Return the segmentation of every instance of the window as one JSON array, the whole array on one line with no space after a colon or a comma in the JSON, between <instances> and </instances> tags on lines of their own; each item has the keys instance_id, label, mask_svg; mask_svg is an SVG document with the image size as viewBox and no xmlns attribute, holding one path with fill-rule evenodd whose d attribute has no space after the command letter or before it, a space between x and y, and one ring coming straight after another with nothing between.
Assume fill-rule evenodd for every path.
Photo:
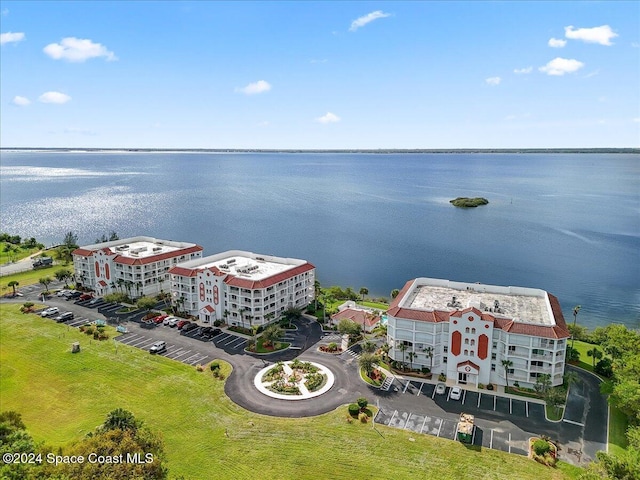
<instances>
[{"instance_id":1,"label":"window","mask_svg":"<svg viewBox=\"0 0 640 480\"><path fill-rule=\"evenodd\" d=\"M465 349L464 351L464 355L469 355L469 351Z\"/></svg>"},{"instance_id":2,"label":"window","mask_svg":"<svg viewBox=\"0 0 640 480\"><path fill-rule=\"evenodd\" d=\"M474 346L475 345L475 341L473 338L470 342L471 346Z\"/></svg>"},{"instance_id":3,"label":"window","mask_svg":"<svg viewBox=\"0 0 640 480\"><path fill-rule=\"evenodd\" d=\"M496 360L496 354L494 353L492 353L491 359L494 360Z\"/></svg>"},{"instance_id":4,"label":"window","mask_svg":"<svg viewBox=\"0 0 640 480\"><path fill-rule=\"evenodd\" d=\"M514 370L515 369L511 368L507 370L508 374L514 374Z\"/></svg>"},{"instance_id":5,"label":"window","mask_svg":"<svg viewBox=\"0 0 640 480\"><path fill-rule=\"evenodd\" d=\"M475 334L476 333L476 329L474 328L472 328L471 331L472 334Z\"/></svg>"},{"instance_id":6,"label":"window","mask_svg":"<svg viewBox=\"0 0 640 480\"><path fill-rule=\"evenodd\" d=\"M469 339L465 339L464 341L465 345L468 345L469 343Z\"/></svg>"},{"instance_id":7,"label":"window","mask_svg":"<svg viewBox=\"0 0 640 480\"><path fill-rule=\"evenodd\" d=\"M493 364L491 366L491 371L495 371L496 370L496 366L497 365Z\"/></svg>"},{"instance_id":8,"label":"window","mask_svg":"<svg viewBox=\"0 0 640 480\"><path fill-rule=\"evenodd\" d=\"M474 350L471 350L470 352L470 356L475 356L475 354Z\"/></svg>"},{"instance_id":9,"label":"window","mask_svg":"<svg viewBox=\"0 0 640 480\"><path fill-rule=\"evenodd\" d=\"M444 356L446 357L443 357L443 363L447 363L448 357Z\"/></svg>"},{"instance_id":10,"label":"window","mask_svg":"<svg viewBox=\"0 0 640 480\"><path fill-rule=\"evenodd\" d=\"M515 352L516 347L514 346L509 346L508 349L509 352L512 353L510 352Z\"/></svg>"},{"instance_id":11,"label":"window","mask_svg":"<svg viewBox=\"0 0 640 480\"><path fill-rule=\"evenodd\" d=\"M465 328L465 333L470 333L470 328L468 327Z\"/></svg>"},{"instance_id":12,"label":"window","mask_svg":"<svg viewBox=\"0 0 640 480\"><path fill-rule=\"evenodd\" d=\"M541 366L543 366L543 362L541 361L531 361L531 366L543 367Z\"/></svg>"},{"instance_id":13,"label":"window","mask_svg":"<svg viewBox=\"0 0 640 480\"><path fill-rule=\"evenodd\" d=\"M448 353L448 346L444 346L443 348L443 352L446 353Z\"/></svg>"}]
</instances>

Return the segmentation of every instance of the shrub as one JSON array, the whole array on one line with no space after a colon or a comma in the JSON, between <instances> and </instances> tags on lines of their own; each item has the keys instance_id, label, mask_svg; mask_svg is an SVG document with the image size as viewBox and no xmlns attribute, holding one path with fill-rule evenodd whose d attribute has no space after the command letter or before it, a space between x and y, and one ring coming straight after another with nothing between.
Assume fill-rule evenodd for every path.
<instances>
[{"instance_id":1,"label":"shrub","mask_svg":"<svg viewBox=\"0 0 640 480\"><path fill-rule=\"evenodd\" d=\"M518 381L515 381L513 385L515 388L519 388L520 386Z\"/></svg>"},{"instance_id":2,"label":"shrub","mask_svg":"<svg viewBox=\"0 0 640 480\"><path fill-rule=\"evenodd\" d=\"M368 403L368 401L365 397L362 397L358 398L356 403L357 403L361 410L363 410L367 407Z\"/></svg>"},{"instance_id":3,"label":"shrub","mask_svg":"<svg viewBox=\"0 0 640 480\"><path fill-rule=\"evenodd\" d=\"M489 385L488 383L486 387L487 389L488 390L493 390L494 388L494 387L490 382Z\"/></svg>"},{"instance_id":4,"label":"shrub","mask_svg":"<svg viewBox=\"0 0 640 480\"><path fill-rule=\"evenodd\" d=\"M306 384L307 389L312 392L317 390L324 384L326 379L325 375L318 373L311 373L307 375Z\"/></svg>"},{"instance_id":5,"label":"shrub","mask_svg":"<svg viewBox=\"0 0 640 480\"><path fill-rule=\"evenodd\" d=\"M97 330L96 329L93 333L93 338L96 340L98 340L100 335L100 332Z\"/></svg>"},{"instance_id":6,"label":"shrub","mask_svg":"<svg viewBox=\"0 0 640 480\"><path fill-rule=\"evenodd\" d=\"M361 423L367 423L368 419L369 418L367 414L363 412L361 412L358 416L359 419Z\"/></svg>"},{"instance_id":7,"label":"shrub","mask_svg":"<svg viewBox=\"0 0 640 480\"><path fill-rule=\"evenodd\" d=\"M577 349L574 348L570 346L567 346L566 351L566 361L569 363L575 363L579 362L580 356L580 354Z\"/></svg>"},{"instance_id":8,"label":"shrub","mask_svg":"<svg viewBox=\"0 0 640 480\"><path fill-rule=\"evenodd\" d=\"M196 369L198 372L202 372L203 370L203 366L200 364L198 364L196 365Z\"/></svg>"},{"instance_id":9,"label":"shrub","mask_svg":"<svg viewBox=\"0 0 640 480\"><path fill-rule=\"evenodd\" d=\"M331 343L329 343L327 347L329 351L333 352L337 351L338 348L337 343L333 342Z\"/></svg>"},{"instance_id":10,"label":"shrub","mask_svg":"<svg viewBox=\"0 0 640 480\"><path fill-rule=\"evenodd\" d=\"M440 373L442 374L439 374L438 379L440 382L446 382L447 377L446 376L444 373Z\"/></svg>"},{"instance_id":11,"label":"shrub","mask_svg":"<svg viewBox=\"0 0 640 480\"><path fill-rule=\"evenodd\" d=\"M611 377L613 374L612 364L611 359L607 358L603 358L597 363L594 369L596 373L606 377Z\"/></svg>"},{"instance_id":12,"label":"shrub","mask_svg":"<svg viewBox=\"0 0 640 480\"><path fill-rule=\"evenodd\" d=\"M427 374L430 373L430 369L427 367L422 367L421 370L423 374Z\"/></svg>"},{"instance_id":13,"label":"shrub","mask_svg":"<svg viewBox=\"0 0 640 480\"><path fill-rule=\"evenodd\" d=\"M213 361L210 365L210 370L213 372L215 372L220 370L220 366L219 362L215 361Z\"/></svg>"},{"instance_id":14,"label":"shrub","mask_svg":"<svg viewBox=\"0 0 640 480\"><path fill-rule=\"evenodd\" d=\"M216 320L213 322L213 326L218 327L222 325L223 323L223 321L221 320Z\"/></svg>"},{"instance_id":15,"label":"shrub","mask_svg":"<svg viewBox=\"0 0 640 480\"><path fill-rule=\"evenodd\" d=\"M549 442L543 439L539 439L534 441L533 445L533 449L536 454L536 455L543 456L548 453L551 449Z\"/></svg>"},{"instance_id":16,"label":"shrub","mask_svg":"<svg viewBox=\"0 0 640 480\"><path fill-rule=\"evenodd\" d=\"M348 408L349 414L353 417L357 417L360 412L360 408L358 404L357 403L353 403L348 406Z\"/></svg>"},{"instance_id":17,"label":"shrub","mask_svg":"<svg viewBox=\"0 0 640 480\"><path fill-rule=\"evenodd\" d=\"M486 388L484 386L484 384L479 383L478 385L478 389L482 389Z\"/></svg>"}]
</instances>

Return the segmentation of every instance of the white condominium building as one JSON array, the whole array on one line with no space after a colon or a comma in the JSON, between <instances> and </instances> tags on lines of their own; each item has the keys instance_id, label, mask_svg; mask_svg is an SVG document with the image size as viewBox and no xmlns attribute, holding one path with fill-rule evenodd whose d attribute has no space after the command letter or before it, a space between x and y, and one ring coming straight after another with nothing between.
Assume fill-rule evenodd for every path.
<instances>
[{"instance_id":1,"label":"white condominium building","mask_svg":"<svg viewBox=\"0 0 640 480\"><path fill-rule=\"evenodd\" d=\"M172 299L181 309L205 322L224 320L227 324L248 327L252 325L262 325L278 319L287 308L305 308L314 298L315 266L303 260L262 255L244 251L233 250L182 263L170 269Z\"/></svg>"},{"instance_id":2,"label":"white condominium building","mask_svg":"<svg viewBox=\"0 0 640 480\"><path fill-rule=\"evenodd\" d=\"M201 257L203 248L193 243L178 242L141 236L84 246L72 251L76 284L93 290L100 296L118 291L126 293L133 298L156 295L163 291L169 291L170 285L168 270L178 263Z\"/></svg>"},{"instance_id":3,"label":"white condominium building","mask_svg":"<svg viewBox=\"0 0 640 480\"><path fill-rule=\"evenodd\" d=\"M407 282L387 311L388 331L388 342L391 347L390 357L417 368L429 367L434 375L444 373L449 381L461 384L484 384L513 385L516 381L522 387L532 387L540 375L549 374L553 386L562 384L567 340L570 336L557 298L541 289L496 286L428 278L419 278Z\"/></svg>"}]
</instances>

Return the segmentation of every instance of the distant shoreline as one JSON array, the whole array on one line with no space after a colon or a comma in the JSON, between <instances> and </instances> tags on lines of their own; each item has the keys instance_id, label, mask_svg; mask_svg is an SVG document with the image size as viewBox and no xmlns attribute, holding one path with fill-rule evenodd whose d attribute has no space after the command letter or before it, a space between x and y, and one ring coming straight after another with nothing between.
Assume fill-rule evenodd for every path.
<instances>
[{"instance_id":1,"label":"distant shoreline","mask_svg":"<svg viewBox=\"0 0 640 480\"><path fill-rule=\"evenodd\" d=\"M94 148L72 147L0 147L0 152L55 152L78 153L96 153L100 152L115 153L134 153L138 152L149 153L157 152L210 153L325 153L334 154L339 153L394 154L440 154L463 153L468 154L505 153L512 154L545 153L553 154L566 153L599 154L605 153L620 154L640 154L640 148L537 148L471 149L467 148L455 149L232 149L210 149L130 148Z\"/></svg>"}]
</instances>

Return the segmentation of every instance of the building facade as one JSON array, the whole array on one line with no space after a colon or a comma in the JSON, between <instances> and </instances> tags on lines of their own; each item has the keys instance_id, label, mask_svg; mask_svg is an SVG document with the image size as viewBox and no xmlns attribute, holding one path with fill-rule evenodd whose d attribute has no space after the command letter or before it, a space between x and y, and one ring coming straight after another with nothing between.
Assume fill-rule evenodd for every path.
<instances>
[{"instance_id":1,"label":"building facade","mask_svg":"<svg viewBox=\"0 0 640 480\"><path fill-rule=\"evenodd\" d=\"M359 306L355 301L347 301L338 307L338 312L331 316L331 324L337 326L340 321L344 319L352 321L360 325L365 333L370 333L379 325L381 318L381 311L375 309Z\"/></svg>"},{"instance_id":2,"label":"building facade","mask_svg":"<svg viewBox=\"0 0 640 480\"><path fill-rule=\"evenodd\" d=\"M202 257L203 248L193 243L178 242L142 236L83 246L72 252L76 284L94 291L100 296L115 292L124 292L133 298L156 295L163 291L168 292L170 287L169 269L176 264Z\"/></svg>"},{"instance_id":3,"label":"building facade","mask_svg":"<svg viewBox=\"0 0 640 480\"><path fill-rule=\"evenodd\" d=\"M419 278L407 282L387 311L388 339L391 359L411 364L413 368L429 367L434 374L446 374L447 380L459 384L485 384L512 385L516 382L523 387L532 387L540 375L549 374L553 386L563 384L567 340L570 336L557 298L543 290L519 287L505 287L427 278Z\"/></svg>"},{"instance_id":4,"label":"building facade","mask_svg":"<svg viewBox=\"0 0 640 480\"><path fill-rule=\"evenodd\" d=\"M172 301L181 309L205 322L221 320L231 325L243 326L247 328L253 325L263 325L279 318L287 308L305 308L314 298L315 266L303 260L262 255L244 251L233 250L179 264L170 269Z\"/></svg>"}]
</instances>

